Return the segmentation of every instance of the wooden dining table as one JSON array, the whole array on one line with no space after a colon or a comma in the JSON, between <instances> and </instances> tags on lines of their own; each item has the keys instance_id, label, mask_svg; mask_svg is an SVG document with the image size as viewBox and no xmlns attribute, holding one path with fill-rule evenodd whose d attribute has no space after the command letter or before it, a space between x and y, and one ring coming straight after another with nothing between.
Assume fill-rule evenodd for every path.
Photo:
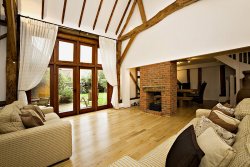
<instances>
[{"instance_id":1,"label":"wooden dining table","mask_svg":"<svg viewBox=\"0 0 250 167\"><path fill-rule=\"evenodd\" d=\"M178 93L182 93L182 96L177 96L177 100L179 101L179 106L183 106L183 102L186 101L190 101L194 98L192 97L186 96L189 94L195 93L199 90L195 89L178 89L177 91Z\"/></svg>"}]
</instances>

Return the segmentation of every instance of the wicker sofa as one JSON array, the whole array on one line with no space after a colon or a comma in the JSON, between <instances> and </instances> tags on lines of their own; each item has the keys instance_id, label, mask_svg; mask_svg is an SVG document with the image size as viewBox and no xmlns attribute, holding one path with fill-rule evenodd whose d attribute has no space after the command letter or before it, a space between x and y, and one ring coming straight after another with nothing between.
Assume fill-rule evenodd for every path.
<instances>
[{"instance_id":1,"label":"wicker sofa","mask_svg":"<svg viewBox=\"0 0 250 167\"><path fill-rule=\"evenodd\" d=\"M19 166L20 167L44 166L48 166L69 158L71 157L72 153L72 134L71 123L67 121L62 121L53 111L53 107L43 107L41 108L45 116L46 121L43 126L36 127L0 135L0 148L1 152L0 161L0 166L13 167ZM9 105L15 105L14 103Z\"/></svg>"},{"instance_id":2,"label":"wicker sofa","mask_svg":"<svg viewBox=\"0 0 250 167\"><path fill-rule=\"evenodd\" d=\"M139 160L136 160L128 156L125 156L110 165L110 167L125 167L129 166L134 167L165 167L166 158L169 151L175 140L180 133L188 127L193 124L195 126L200 116L208 116L211 111L212 110L204 109L198 109L196 112L196 118L193 119L183 128L175 135L171 137L165 141L157 147L151 151ZM229 167L249 167L250 165L250 115L247 114L242 120L240 123L238 127L238 131L236 135L236 140L232 147L236 150L236 154L234 158L230 161ZM249 112L249 114L250 114L250 108L248 108ZM244 104L241 104L241 109ZM250 98L248 101L249 102Z\"/></svg>"}]
</instances>

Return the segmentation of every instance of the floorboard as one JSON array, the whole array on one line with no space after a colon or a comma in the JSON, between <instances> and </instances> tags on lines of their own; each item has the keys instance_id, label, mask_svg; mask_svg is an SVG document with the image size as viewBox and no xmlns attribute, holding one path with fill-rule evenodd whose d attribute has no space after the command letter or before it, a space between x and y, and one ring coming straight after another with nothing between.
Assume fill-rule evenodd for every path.
<instances>
[{"instance_id":1,"label":"floorboard","mask_svg":"<svg viewBox=\"0 0 250 167\"><path fill-rule=\"evenodd\" d=\"M70 159L56 165L58 167L70 166L93 167L105 167L125 155L128 155L137 160L171 136L177 132L188 123L191 119L195 117L195 110L198 108L194 106L192 107L178 108L177 112L174 116L168 117L157 116L143 112L138 107L134 107L127 109L123 109L119 110L109 109L91 113L84 114L76 116L64 118L63 119L71 122L73 131L73 154Z\"/></svg>"}]
</instances>

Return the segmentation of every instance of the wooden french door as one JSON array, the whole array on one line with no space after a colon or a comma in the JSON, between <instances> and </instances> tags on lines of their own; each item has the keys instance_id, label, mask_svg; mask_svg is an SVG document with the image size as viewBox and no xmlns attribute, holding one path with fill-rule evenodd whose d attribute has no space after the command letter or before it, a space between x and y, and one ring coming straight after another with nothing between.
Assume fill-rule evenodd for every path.
<instances>
[{"instance_id":1,"label":"wooden french door","mask_svg":"<svg viewBox=\"0 0 250 167\"><path fill-rule=\"evenodd\" d=\"M88 41L84 42L84 39L79 39L75 40L75 38L70 39L64 38L58 38L55 47L53 56L50 64L52 67L54 72L52 80L54 80L53 84L51 88L54 99L52 100L55 110L61 117L78 114L95 111L106 108L111 107L110 101L111 86L107 82L103 73L100 58L98 55L98 41Z\"/></svg>"},{"instance_id":2,"label":"wooden french door","mask_svg":"<svg viewBox=\"0 0 250 167\"><path fill-rule=\"evenodd\" d=\"M76 69L75 67L63 66L57 66L56 75L56 87L57 89L55 91L56 98L55 99L56 104L55 106L56 110L60 116L66 116L73 115L77 113L76 98L76 90L77 90L75 74L76 76Z\"/></svg>"}]
</instances>

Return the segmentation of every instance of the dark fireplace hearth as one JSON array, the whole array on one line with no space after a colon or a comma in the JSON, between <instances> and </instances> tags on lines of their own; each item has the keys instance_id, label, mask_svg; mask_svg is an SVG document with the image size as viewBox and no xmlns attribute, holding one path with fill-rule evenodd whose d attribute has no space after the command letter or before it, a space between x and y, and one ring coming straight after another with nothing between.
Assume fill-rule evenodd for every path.
<instances>
[{"instance_id":1,"label":"dark fireplace hearth","mask_svg":"<svg viewBox=\"0 0 250 167\"><path fill-rule=\"evenodd\" d=\"M149 109L150 110L157 111L161 112L162 108L161 110L161 103L156 103L152 102L151 104L150 102Z\"/></svg>"},{"instance_id":2,"label":"dark fireplace hearth","mask_svg":"<svg viewBox=\"0 0 250 167\"><path fill-rule=\"evenodd\" d=\"M151 101L153 101L149 103L148 109L150 110L157 111L161 112L162 108L161 107L161 92L147 92L151 94L151 99L152 97Z\"/></svg>"}]
</instances>

